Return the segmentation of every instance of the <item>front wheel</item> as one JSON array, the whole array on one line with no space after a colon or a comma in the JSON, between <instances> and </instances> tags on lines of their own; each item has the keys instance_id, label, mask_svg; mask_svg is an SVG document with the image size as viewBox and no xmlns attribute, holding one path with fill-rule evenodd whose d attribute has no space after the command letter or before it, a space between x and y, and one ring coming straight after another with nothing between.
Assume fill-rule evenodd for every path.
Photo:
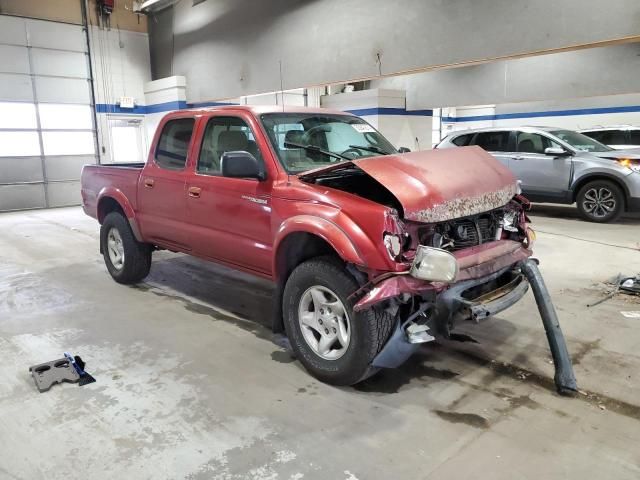
<instances>
[{"instance_id":1,"label":"front wheel","mask_svg":"<svg viewBox=\"0 0 640 480\"><path fill-rule=\"evenodd\" d=\"M596 180L588 183L579 190L577 197L577 205L580 215L585 219L593 222L604 223L612 221L618 218L624 212L624 195L621 189L613 182L606 180Z\"/></svg>"},{"instance_id":2,"label":"front wheel","mask_svg":"<svg viewBox=\"0 0 640 480\"><path fill-rule=\"evenodd\" d=\"M394 318L383 310L371 308L357 313L353 311L353 303L347 297L358 288L358 284L338 261L330 257L321 257L304 262L294 269L287 281L283 297L283 309L285 329L296 356L310 373L323 382L335 385L352 385L377 372L370 364L389 338L394 324Z\"/></svg>"},{"instance_id":3,"label":"front wheel","mask_svg":"<svg viewBox=\"0 0 640 480\"><path fill-rule=\"evenodd\" d=\"M150 270L151 262L151 246L137 241L126 218L118 212L112 212L106 216L101 227L101 245L105 264L111 276L116 282L124 284L131 284L139 282L147 276Z\"/></svg>"}]
</instances>

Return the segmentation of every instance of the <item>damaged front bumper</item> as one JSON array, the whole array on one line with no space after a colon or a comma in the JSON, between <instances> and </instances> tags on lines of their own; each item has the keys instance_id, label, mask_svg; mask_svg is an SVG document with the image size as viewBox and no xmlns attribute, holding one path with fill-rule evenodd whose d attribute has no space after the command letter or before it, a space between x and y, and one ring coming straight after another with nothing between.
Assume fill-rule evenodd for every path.
<instances>
[{"instance_id":1,"label":"damaged front bumper","mask_svg":"<svg viewBox=\"0 0 640 480\"><path fill-rule=\"evenodd\" d=\"M537 266L537 261L529 258L532 252L516 242L500 241L466 250L458 255L459 275L463 280L450 286L422 281L407 275L396 275L382 279L356 303L355 310L367 308L382 301L407 294L422 298L421 307L406 319L398 321L391 338L372 362L373 367L395 368L405 362L419 347L419 343L413 343L406 327L419 317L429 325L430 332L448 339L455 323L464 320L479 321L500 313L518 302L526 293L531 286L546 333L556 370L554 379L559 393L566 394L577 391L577 386L566 344L548 291Z\"/></svg>"}]
</instances>

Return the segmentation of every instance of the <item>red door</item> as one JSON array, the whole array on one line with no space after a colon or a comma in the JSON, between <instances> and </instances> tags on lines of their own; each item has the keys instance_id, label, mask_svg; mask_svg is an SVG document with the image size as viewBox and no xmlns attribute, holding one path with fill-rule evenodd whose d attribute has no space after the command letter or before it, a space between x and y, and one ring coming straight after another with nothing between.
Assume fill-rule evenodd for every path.
<instances>
[{"instance_id":1,"label":"red door","mask_svg":"<svg viewBox=\"0 0 640 480\"><path fill-rule=\"evenodd\" d=\"M220 169L220 156L227 151L247 151L264 163L261 147L266 139L256 138L257 129L252 117L242 113L220 112L201 119L201 142L187 182L186 206L189 224L189 236L195 253L200 256L213 259L267 275L271 275L272 247L271 216L271 189L274 175L268 173L274 169L269 165L270 157L265 165L267 180L222 177Z\"/></svg>"},{"instance_id":2,"label":"red door","mask_svg":"<svg viewBox=\"0 0 640 480\"><path fill-rule=\"evenodd\" d=\"M190 251L191 247L185 227L186 221L186 198L187 158L193 134L195 121L192 116L182 118L174 118L159 126L163 130L155 143L156 147L141 174L138 187L138 214L140 226L144 239L150 242L173 250Z\"/></svg>"}]
</instances>

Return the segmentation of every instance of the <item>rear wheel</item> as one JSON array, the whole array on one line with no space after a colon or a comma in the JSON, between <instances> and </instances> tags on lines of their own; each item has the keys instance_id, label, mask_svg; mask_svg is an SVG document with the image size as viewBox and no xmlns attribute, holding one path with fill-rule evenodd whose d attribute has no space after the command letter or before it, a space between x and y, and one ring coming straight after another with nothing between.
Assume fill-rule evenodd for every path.
<instances>
[{"instance_id":1,"label":"rear wheel","mask_svg":"<svg viewBox=\"0 0 640 480\"><path fill-rule=\"evenodd\" d=\"M390 336L395 319L383 310L372 308L357 313L353 311L353 302L347 297L358 288L358 284L339 262L330 257L321 257L301 263L291 274L286 283L283 299L283 309L285 329L295 354L308 371L321 381L336 385L351 385L363 380L377 371L370 364Z\"/></svg>"},{"instance_id":2,"label":"rear wheel","mask_svg":"<svg viewBox=\"0 0 640 480\"><path fill-rule=\"evenodd\" d=\"M105 264L112 277L117 283L130 284L139 282L147 276L150 270L152 250L149 245L137 241L126 218L120 212L112 212L106 216L101 227L101 243Z\"/></svg>"},{"instance_id":3,"label":"rear wheel","mask_svg":"<svg viewBox=\"0 0 640 480\"><path fill-rule=\"evenodd\" d=\"M579 190L577 197L577 205L579 212L583 218L589 221L603 223L612 221L618 218L624 212L624 195L621 189L613 182L606 180L596 180L588 183Z\"/></svg>"}]
</instances>

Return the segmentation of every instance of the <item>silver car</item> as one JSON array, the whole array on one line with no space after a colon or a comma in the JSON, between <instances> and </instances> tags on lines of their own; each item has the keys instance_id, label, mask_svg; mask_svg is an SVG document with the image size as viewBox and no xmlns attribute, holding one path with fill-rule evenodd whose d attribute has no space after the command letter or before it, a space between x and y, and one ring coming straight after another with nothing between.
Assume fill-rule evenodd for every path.
<instances>
[{"instance_id":1,"label":"silver car","mask_svg":"<svg viewBox=\"0 0 640 480\"><path fill-rule=\"evenodd\" d=\"M477 145L491 153L521 180L523 194L534 202L542 202L571 204L576 203L581 216L589 221L606 222L614 220L625 211L640 211L640 154L613 149L580 133L555 127L494 127L453 132L442 141L435 148L447 148Z\"/></svg>"},{"instance_id":2,"label":"silver car","mask_svg":"<svg viewBox=\"0 0 640 480\"><path fill-rule=\"evenodd\" d=\"M596 127L588 129L580 130L580 132L614 149L640 149L640 127L628 125L617 125L619 126Z\"/></svg>"}]
</instances>

